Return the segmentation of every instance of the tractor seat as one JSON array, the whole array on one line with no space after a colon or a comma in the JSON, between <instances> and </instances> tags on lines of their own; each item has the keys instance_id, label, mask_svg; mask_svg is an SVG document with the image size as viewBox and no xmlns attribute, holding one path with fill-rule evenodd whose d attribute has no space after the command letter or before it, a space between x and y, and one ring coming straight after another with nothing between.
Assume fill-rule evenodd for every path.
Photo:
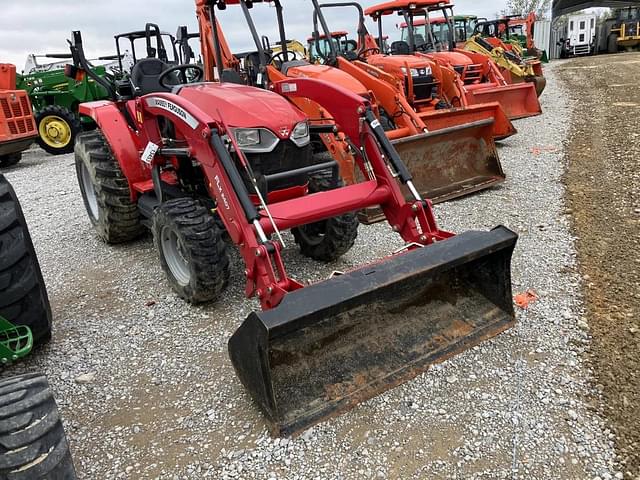
<instances>
[{"instance_id":1,"label":"tractor seat","mask_svg":"<svg viewBox=\"0 0 640 480\"><path fill-rule=\"evenodd\" d=\"M410 48L408 43L404 41L393 41L390 48L392 56L393 55L410 55Z\"/></svg>"},{"instance_id":2,"label":"tractor seat","mask_svg":"<svg viewBox=\"0 0 640 480\"><path fill-rule=\"evenodd\" d=\"M161 60L154 58L147 58L138 61L133 67L131 73L131 82L134 86L136 95L145 95L150 93L163 92L168 92L169 89L161 85L158 80L161 73L167 68L167 64Z\"/></svg>"},{"instance_id":3,"label":"tractor seat","mask_svg":"<svg viewBox=\"0 0 640 480\"><path fill-rule=\"evenodd\" d=\"M305 60L293 60L291 61L283 62L280 68L281 73L286 76L289 68L302 66L309 65L309 64L310 63Z\"/></svg>"}]
</instances>

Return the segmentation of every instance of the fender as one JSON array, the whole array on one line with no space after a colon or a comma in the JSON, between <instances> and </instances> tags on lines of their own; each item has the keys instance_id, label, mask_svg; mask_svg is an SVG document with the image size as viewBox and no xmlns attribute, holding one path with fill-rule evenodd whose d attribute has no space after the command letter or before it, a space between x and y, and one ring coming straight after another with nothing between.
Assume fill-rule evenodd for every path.
<instances>
[{"instance_id":1,"label":"fender","mask_svg":"<svg viewBox=\"0 0 640 480\"><path fill-rule=\"evenodd\" d=\"M127 124L122 113L118 108L115 102L104 100L79 104L79 114L90 117L98 126L105 137L123 173L129 184L132 201L137 201L133 184L150 179L151 171L144 167L140 159L141 148L137 143L135 134Z\"/></svg>"}]
</instances>

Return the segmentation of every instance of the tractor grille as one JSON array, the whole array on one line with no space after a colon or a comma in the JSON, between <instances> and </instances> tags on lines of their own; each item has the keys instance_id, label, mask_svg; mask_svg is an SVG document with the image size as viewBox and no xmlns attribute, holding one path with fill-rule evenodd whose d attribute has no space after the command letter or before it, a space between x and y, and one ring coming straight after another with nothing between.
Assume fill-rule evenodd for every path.
<instances>
[{"instance_id":1,"label":"tractor grille","mask_svg":"<svg viewBox=\"0 0 640 480\"><path fill-rule=\"evenodd\" d=\"M414 101L420 102L421 101L430 101L433 99L435 88L437 84L434 80L432 75L426 75L422 76L412 76L413 87ZM408 78L405 78L405 91L409 92L409 83Z\"/></svg>"},{"instance_id":2,"label":"tractor grille","mask_svg":"<svg viewBox=\"0 0 640 480\"><path fill-rule=\"evenodd\" d=\"M482 65L478 64L471 64L463 68L462 79L465 84L469 84L480 83L483 77L482 70Z\"/></svg>"},{"instance_id":3,"label":"tractor grille","mask_svg":"<svg viewBox=\"0 0 640 480\"><path fill-rule=\"evenodd\" d=\"M20 91L6 91L1 94L0 99L0 127L4 124L7 126L4 132L0 128L0 138L4 141L10 141L14 136L21 137L35 135L36 131L32 111L26 92Z\"/></svg>"},{"instance_id":4,"label":"tractor grille","mask_svg":"<svg viewBox=\"0 0 640 480\"><path fill-rule=\"evenodd\" d=\"M638 23L635 21L631 21L629 22L625 22L624 25L624 37L635 37L639 36L638 29Z\"/></svg>"},{"instance_id":5,"label":"tractor grille","mask_svg":"<svg viewBox=\"0 0 640 480\"><path fill-rule=\"evenodd\" d=\"M246 156L257 178L261 190L266 190L266 185L262 185L265 175L285 172L314 164L313 157L312 145L310 144L304 147L298 147L289 140L285 141L281 140L273 151L268 153L247 153ZM308 175L304 174L284 178L274 182L269 182L268 189L269 192L292 187L305 185L308 181ZM253 191L253 187L241 168L239 168L249 191Z\"/></svg>"}]
</instances>

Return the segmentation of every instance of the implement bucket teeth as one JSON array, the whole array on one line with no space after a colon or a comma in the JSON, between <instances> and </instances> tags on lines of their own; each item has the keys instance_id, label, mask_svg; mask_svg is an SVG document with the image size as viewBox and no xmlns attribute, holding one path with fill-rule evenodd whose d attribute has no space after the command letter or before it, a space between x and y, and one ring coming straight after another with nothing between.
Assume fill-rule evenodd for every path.
<instances>
[{"instance_id":1,"label":"implement bucket teeth","mask_svg":"<svg viewBox=\"0 0 640 480\"><path fill-rule=\"evenodd\" d=\"M265 415L271 432L275 435L295 434L324 419L338 415L357 404L416 376L429 367L498 334L513 325L515 320L511 293L510 262L517 235L503 226L488 232L467 232L423 248L416 249L288 294L279 306L267 311L251 313L229 340L229 354L238 376Z\"/></svg>"}]
</instances>

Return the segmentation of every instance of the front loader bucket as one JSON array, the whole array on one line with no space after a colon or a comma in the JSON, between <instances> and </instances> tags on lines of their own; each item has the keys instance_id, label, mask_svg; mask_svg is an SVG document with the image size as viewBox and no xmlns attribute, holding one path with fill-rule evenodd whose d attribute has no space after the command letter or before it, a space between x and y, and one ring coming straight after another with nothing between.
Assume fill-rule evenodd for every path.
<instances>
[{"instance_id":1,"label":"front loader bucket","mask_svg":"<svg viewBox=\"0 0 640 480\"><path fill-rule=\"evenodd\" d=\"M392 140L392 143L413 177L413 181L423 198L428 198L435 204L488 188L506 180L501 166L493 137L493 119L491 118L455 125L454 121L463 118L457 116L458 112L466 112L462 109L457 111L442 111L427 118L421 117L428 128L435 128L430 132ZM362 223L369 224L384 220L384 215L379 207L371 207L359 212L358 217ZM406 199L413 198L407 188L402 187ZM448 123L454 126L438 128Z\"/></svg>"},{"instance_id":2,"label":"front loader bucket","mask_svg":"<svg viewBox=\"0 0 640 480\"><path fill-rule=\"evenodd\" d=\"M524 80L527 82L532 83L534 84L537 96L539 97L544 90L546 86L546 78L542 75L533 75L535 76L528 77Z\"/></svg>"},{"instance_id":3,"label":"front loader bucket","mask_svg":"<svg viewBox=\"0 0 640 480\"><path fill-rule=\"evenodd\" d=\"M504 85L496 87L480 88L468 88L466 97L469 104L479 104L491 102L499 102L502 108L510 120L539 115L543 112L539 102L535 85L528 83L515 83L508 85Z\"/></svg>"},{"instance_id":4,"label":"front loader bucket","mask_svg":"<svg viewBox=\"0 0 640 480\"><path fill-rule=\"evenodd\" d=\"M229 354L238 376L266 417L270 432L275 436L295 434L325 419L339 415L357 404L416 376L428 368L508 329L515 323L510 278L510 260L517 238L516 234L504 227L498 227L489 232L468 232L423 248L416 249L314 285L288 293L278 307L267 311L251 313L229 340Z\"/></svg>"},{"instance_id":5,"label":"front loader bucket","mask_svg":"<svg viewBox=\"0 0 640 480\"><path fill-rule=\"evenodd\" d=\"M498 140L507 138L517 133L516 129L501 106L499 102L494 102L468 106L461 108L445 110L436 110L426 113L419 114L421 119L427 128L431 132L449 127L460 126L474 122L488 120L492 120L492 134L494 139Z\"/></svg>"}]
</instances>

